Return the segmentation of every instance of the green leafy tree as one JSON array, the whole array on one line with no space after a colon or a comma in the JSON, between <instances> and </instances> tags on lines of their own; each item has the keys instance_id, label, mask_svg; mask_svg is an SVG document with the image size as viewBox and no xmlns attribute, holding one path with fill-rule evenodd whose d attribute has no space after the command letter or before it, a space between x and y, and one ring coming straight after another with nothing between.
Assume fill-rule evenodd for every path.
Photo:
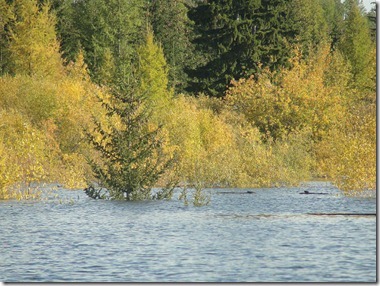
<instances>
[{"instance_id":1,"label":"green leafy tree","mask_svg":"<svg viewBox=\"0 0 380 286\"><path fill-rule=\"evenodd\" d=\"M242 76L243 68L248 63L252 63L246 68L252 68L253 63L251 58L255 56L254 47L255 33L253 33L255 26L253 19L256 14L255 12L259 5L259 1L215 1L200 2L197 6L190 10L189 16L192 21L194 21L196 37L193 41L197 50L204 54L206 61L195 69L188 71L191 81L188 90L194 92L199 92L204 91L214 96L221 95L227 85L233 78Z\"/></svg>"},{"instance_id":2,"label":"green leafy tree","mask_svg":"<svg viewBox=\"0 0 380 286\"><path fill-rule=\"evenodd\" d=\"M76 7L72 1L51 0L52 9L56 12L57 18L57 23L56 27L57 33L60 39L60 48L62 55L66 62L70 63L75 61L80 51L84 52L81 46L81 31L75 20L79 13L73 8Z\"/></svg>"},{"instance_id":3,"label":"green leafy tree","mask_svg":"<svg viewBox=\"0 0 380 286\"><path fill-rule=\"evenodd\" d=\"M259 17L259 21L256 33L258 34L259 41L259 45L256 45L256 49L260 51L259 56L260 62L265 66L269 67L270 70L275 71L287 65L289 57L291 56L292 44L295 43L296 37L299 32L296 25L296 19L293 18L291 13L290 13L293 8L290 4L291 2L284 0L262 0L258 11Z\"/></svg>"},{"instance_id":4,"label":"green leafy tree","mask_svg":"<svg viewBox=\"0 0 380 286\"><path fill-rule=\"evenodd\" d=\"M146 99L138 92L125 83L120 83L112 89L112 96L111 100L101 99L103 105L107 109L109 121L107 125L98 120L95 121L96 129L88 136L95 149L99 151L101 158L101 162L90 161L94 175L99 181L99 185L109 190L107 195L100 195L98 190L91 186L85 190L90 197L97 198L105 198L121 200L143 200L155 198L167 198L171 196L172 189L169 185L156 195L152 195L151 189L158 181L160 177L171 165L172 161L165 156L163 149L164 142L160 134L161 128L149 125L150 110L145 105Z\"/></svg>"}]
</instances>

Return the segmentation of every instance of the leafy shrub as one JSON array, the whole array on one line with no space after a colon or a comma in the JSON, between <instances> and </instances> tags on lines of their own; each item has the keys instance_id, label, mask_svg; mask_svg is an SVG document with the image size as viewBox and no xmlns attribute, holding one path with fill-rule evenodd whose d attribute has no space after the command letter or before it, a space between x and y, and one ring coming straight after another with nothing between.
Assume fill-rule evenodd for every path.
<instances>
[{"instance_id":1,"label":"leafy shrub","mask_svg":"<svg viewBox=\"0 0 380 286\"><path fill-rule=\"evenodd\" d=\"M177 174L181 182L196 185L210 186L217 185L223 186L232 185L236 185L236 161L238 154L235 145L235 140L231 126L227 124L210 110L198 107L196 99L180 95L174 99L171 108L161 116L169 138L169 144L173 151L177 152L178 160Z\"/></svg>"},{"instance_id":2,"label":"leafy shrub","mask_svg":"<svg viewBox=\"0 0 380 286\"><path fill-rule=\"evenodd\" d=\"M29 186L33 183L58 181L68 187L76 188L84 185L89 172L85 156L91 156L92 152L84 139L83 128L92 124L91 121L92 113L102 114L99 103L95 99L95 94L100 93L99 89L81 77L77 76L81 71L72 64L70 72L63 74L58 82L51 77L43 78L36 76L20 75L12 76L4 76L0 78L0 114L2 123L0 127L0 132L3 138L2 145L5 155L7 167L2 171L0 187L7 195L2 197L14 197L22 186Z\"/></svg>"},{"instance_id":3,"label":"leafy shrub","mask_svg":"<svg viewBox=\"0 0 380 286\"><path fill-rule=\"evenodd\" d=\"M43 133L39 130L35 128L21 115L14 111L1 111L0 114L0 137L3 138L1 149L2 154L2 163L7 165L0 167L1 189L1 198L15 198L19 193L28 192L33 183L39 183L45 180L49 173L49 150L48 145Z\"/></svg>"},{"instance_id":4,"label":"leafy shrub","mask_svg":"<svg viewBox=\"0 0 380 286\"><path fill-rule=\"evenodd\" d=\"M283 68L277 74L264 69L257 78L252 77L232 82L233 86L227 91L226 96L227 103L235 110L244 114L247 120L259 128L261 133L271 137L275 140L280 139L294 131L304 129L311 129L313 133L313 140L319 140L329 128L342 118L344 113L344 99L341 90L345 90L346 86L342 87L333 82L326 83L326 76L332 65L335 56L330 54L328 46L323 46L305 62L299 53L291 60L292 68L288 69Z\"/></svg>"},{"instance_id":5,"label":"leafy shrub","mask_svg":"<svg viewBox=\"0 0 380 286\"><path fill-rule=\"evenodd\" d=\"M342 190L349 194L354 194L366 190L376 190L376 123L375 106L369 107L356 108L349 114L347 114L347 118L334 128L326 139L317 147L328 154L321 162L324 169L334 183Z\"/></svg>"}]
</instances>

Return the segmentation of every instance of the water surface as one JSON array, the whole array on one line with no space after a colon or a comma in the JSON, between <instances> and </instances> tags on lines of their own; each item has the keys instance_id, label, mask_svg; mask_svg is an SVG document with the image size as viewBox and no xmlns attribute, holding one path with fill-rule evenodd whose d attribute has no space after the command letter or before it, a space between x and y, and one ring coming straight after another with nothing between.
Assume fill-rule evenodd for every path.
<instances>
[{"instance_id":1,"label":"water surface","mask_svg":"<svg viewBox=\"0 0 380 286\"><path fill-rule=\"evenodd\" d=\"M0 241L1 245L0 262L0 281L13 282L320 282L376 282L376 216L359 214L376 214L376 198L346 198L335 188L328 183L313 182L298 188L247 189L211 189L212 197L210 205L203 207L184 206L176 193L172 201L126 202L92 200L80 191L57 190L57 194L46 200L37 202L24 201L0 201ZM318 195L303 195L304 190L327 193ZM312 213L339 214L334 216L311 215Z\"/></svg>"}]
</instances>

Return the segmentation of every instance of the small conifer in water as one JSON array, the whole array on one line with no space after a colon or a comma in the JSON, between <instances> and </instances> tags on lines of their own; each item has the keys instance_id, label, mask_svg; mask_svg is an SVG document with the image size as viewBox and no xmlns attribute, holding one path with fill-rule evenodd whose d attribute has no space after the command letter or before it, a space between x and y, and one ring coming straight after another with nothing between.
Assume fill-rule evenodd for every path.
<instances>
[{"instance_id":1,"label":"small conifer in water","mask_svg":"<svg viewBox=\"0 0 380 286\"><path fill-rule=\"evenodd\" d=\"M153 127L148 124L151 112L146 103L144 95L127 83L118 83L112 90L112 96L111 100L100 99L107 112L108 124L94 118L95 128L92 132L88 132L89 141L99 153L101 161L89 160L95 177L99 182L99 187L107 189L106 193L100 194L92 184L85 190L86 194L94 198L124 200L141 200L170 198L174 184L170 184L154 195L151 190L157 183L160 177L172 164L173 160L167 157L163 151L163 140L160 134L161 127ZM114 118L118 119L119 124L115 124Z\"/></svg>"}]
</instances>

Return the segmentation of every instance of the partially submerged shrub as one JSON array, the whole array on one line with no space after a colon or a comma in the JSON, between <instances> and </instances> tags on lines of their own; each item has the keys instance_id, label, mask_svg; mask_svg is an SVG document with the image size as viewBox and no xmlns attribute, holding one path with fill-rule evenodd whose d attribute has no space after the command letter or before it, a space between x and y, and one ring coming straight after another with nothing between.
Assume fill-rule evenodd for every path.
<instances>
[{"instance_id":1,"label":"partially submerged shrub","mask_svg":"<svg viewBox=\"0 0 380 286\"><path fill-rule=\"evenodd\" d=\"M178 199L183 201L184 205L188 206L191 201L193 205L193 206L198 207L205 206L209 204L211 200L211 196L210 194L206 194L204 189L201 184L196 184L198 185L194 185L194 189L192 190L192 194L189 194L189 188L188 186L184 186L181 191L180 195ZM192 197L189 196L192 195Z\"/></svg>"},{"instance_id":2,"label":"partially submerged shrub","mask_svg":"<svg viewBox=\"0 0 380 286\"><path fill-rule=\"evenodd\" d=\"M178 96L174 101L171 109L162 115L163 122L165 122L164 127L167 131L170 146L177 151L178 159L177 169L176 170L179 181L192 185L199 183L209 186L222 185L220 186L237 185L238 163L239 156L235 144L235 140L232 126L226 123L209 109L199 108L193 98L182 96Z\"/></svg>"}]
</instances>

